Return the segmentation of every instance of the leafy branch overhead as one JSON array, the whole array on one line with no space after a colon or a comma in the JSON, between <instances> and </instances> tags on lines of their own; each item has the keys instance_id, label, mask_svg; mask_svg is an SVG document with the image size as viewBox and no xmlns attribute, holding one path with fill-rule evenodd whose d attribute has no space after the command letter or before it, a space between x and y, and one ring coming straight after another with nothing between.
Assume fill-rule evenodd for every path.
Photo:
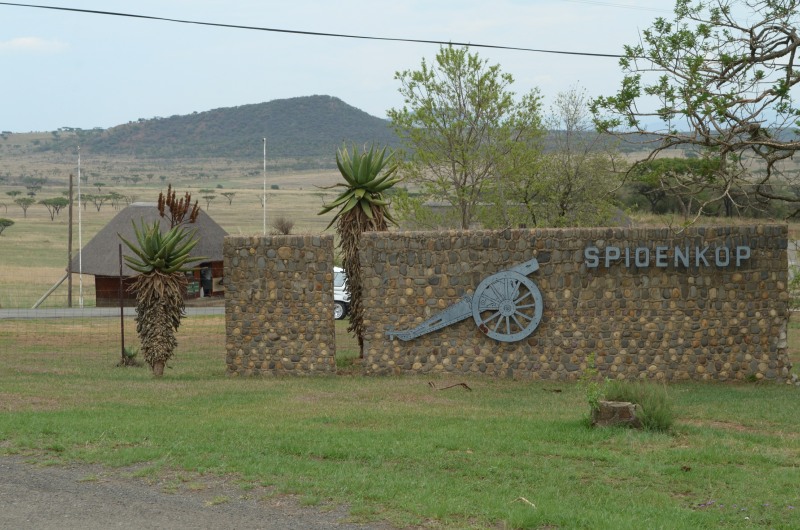
<instances>
[{"instance_id":1,"label":"leafy branch overhead","mask_svg":"<svg viewBox=\"0 0 800 530\"><path fill-rule=\"evenodd\" d=\"M394 160L394 152L388 152L385 147L379 152L373 147L359 155L354 145L352 156L346 147L337 150L336 160L337 166L345 181L324 189L345 188L334 201L324 206L319 215L325 214L338 208L339 210L326 228L330 228L338 218L357 207L361 209L367 218L379 224L375 215L379 215L392 223L397 224L388 211L389 201L384 198L383 193L403 179L394 176L398 167Z\"/></svg>"},{"instance_id":2,"label":"leafy branch overhead","mask_svg":"<svg viewBox=\"0 0 800 530\"><path fill-rule=\"evenodd\" d=\"M673 20L659 18L643 33L639 43L626 47L620 66L624 76L620 89L614 95L597 98L592 105L596 125L602 131L608 131L649 145L651 160L665 151L682 148L698 156L715 156L721 163L714 176L714 194L705 204L726 201L737 208L741 197L757 196L788 201L800 210L800 196L795 185L797 178L781 164L800 149L800 138L794 129L800 125L800 111L796 99L800 73L797 63L800 44L800 0L771 0L754 2L749 0L677 0ZM698 184L707 185L705 176L698 176Z\"/></svg>"}]
</instances>

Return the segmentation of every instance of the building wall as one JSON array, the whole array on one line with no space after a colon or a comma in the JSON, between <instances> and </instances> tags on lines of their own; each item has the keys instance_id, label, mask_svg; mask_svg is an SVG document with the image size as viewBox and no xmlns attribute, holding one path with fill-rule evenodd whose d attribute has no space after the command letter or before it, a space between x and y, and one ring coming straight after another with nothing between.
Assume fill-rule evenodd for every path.
<instances>
[{"instance_id":1,"label":"building wall","mask_svg":"<svg viewBox=\"0 0 800 530\"><path fill-rule=\"evenodd\" d=\"M95 285L96 303L97 307L119 307L120 303L119 282L119 276L103 276L97 275L95 278ZM134 280L134 277L124 277L123 282L122 298L124 307L136 307L136 294L129 289ZM196 270L189 274L185 298L187 299L194 299L199 297L199 270ZM220 261L212 262L212 269L215 280L223 278L223 263ZM214 291L214 295L221 297L224 293L224 282L218 289Z\"/></svg>"},{"instance_id":2,"label":"building wall","mask_svg":"<svg viewBox=\"0 0 800 530\"><path fill-rule=\"evenodd\" d=\"M335 330L333 316L333 236L227 236L224 242L224 264L226 319L226 362L228 375L318 374L335 372Z\"/></svg>"},{"instance_id":3,"label":"building wall","mask_svg":"<svg viewBox=\"0 0 800 530\"><path fill-rule=\"evenodd\" d=\"M363 235L361 253L365 291L365 368L371 374L453 373L527 379L576 380L591 357L602 374L619 379L704 380L784 379L790 368L786 352L786 330L788 319L787 265L787 228L784 224L728 227L693 227L678 235L666 229L551 229L459 232L375 233ZM471 316L408 341L386 335L388 330L408 330L441 313L475 291L484 279L532 259L537 259L540 269L527 275L541 292L543 304L541 320L531 334L517 342L501 342L485 336Z\"/></svg>"},{"instance_id":4,"label":"building wall","mask_svg":"<svg viewBox=\"0 0 800 530\"><path fill-rule=\"evenodd\" d=\"M120 303L120 277L99 276L95 276L96 307L119 307ZM123 305L127 307L134 307L136 304L136 297L135 293L130 292L129 288L134 278L127 277L123 279L122 294Z\"/></svg>"}]
</instances>

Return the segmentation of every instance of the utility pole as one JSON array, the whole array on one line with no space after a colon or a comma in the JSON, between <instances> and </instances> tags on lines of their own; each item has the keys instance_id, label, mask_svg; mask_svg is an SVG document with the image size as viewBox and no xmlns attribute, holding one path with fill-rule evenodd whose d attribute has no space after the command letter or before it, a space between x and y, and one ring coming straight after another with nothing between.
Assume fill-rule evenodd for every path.
<instances>
[{"instance_id":1,"label":"utility pole","mask_svg":"<svg viewBox=\"0 0 800 530\"><path fill-rule=\"evenodd\" d=\"M82 273L82 228L81 189L81 166L80 145L77 149L78 157L78 172L77 170L78 178L78 240L79 248L78 252L79 258L79 306L82 310L84 306Z\"/></svg>"},{"instance_id":2,"label":"utility pole","mask_svg":"<svg viewBox=\"0 0 800 530\"><path fill-rule=\"evenodd\" d=\"M68 226L68 258L67 271L68 275L67 294L67 304L69 308L72 308L72 272L71 268L72 252L72 237L73 215L73 183L74 177L72 173L69 174L69 204L68 215L69 219Z\"/></svg>"},{"instance_id":3,"label":"utility pole","mask_svg":"<svg viewBox=\"0 0 800 530\"><path fill-rule=\"evenodd\" d=\"M263 195L262 199L263 203L263 235L266 235L266 204L267 200L266 195L266 139L264 136L263 141Z\"/></svg>"}]
</instances>

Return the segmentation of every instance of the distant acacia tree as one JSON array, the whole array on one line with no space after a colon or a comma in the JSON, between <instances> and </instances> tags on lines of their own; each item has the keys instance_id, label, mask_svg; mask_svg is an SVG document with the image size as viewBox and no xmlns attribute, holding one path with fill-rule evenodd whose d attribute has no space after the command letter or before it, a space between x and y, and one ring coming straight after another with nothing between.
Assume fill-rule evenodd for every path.
<instances>
[{"instance_id":1,"label":"distant acacia tree","mask_svg":"<svg viewBox=\"0 0 800 530\"><path fill-rule=\"evenodd\" d=\"M120 208L120 203L125 197L121 194L117 192L111 192L109 195L109 199L111 202L112 206L115 210Z\"/></svg>"},{"instance_id":2,"label":"distant acacia tree","mask_svg":"<svg viewBox=\"0 0 800 530\"><path fill-rule=\"evenodd\" d=\"M234 192L223 192L221 195L225 197L229 202L229 205L232 205L232 201L234 197L237 194Z\"/></svg>"},{"instance_id":3,"label":"distant acacia tree","mask_svg":"<svg viewBox=\"0 0 800 530\"><path fill-rule=\"evenodd\" d=\"M91 196L91 199L94 204L96 208L96 211L100 212L101 208L104 204L112 199L111 194L100 194Z\"/></svg>"},{"instance_id":4,"label":"distant acacia tree","mask_svg":"<svg viewBox=\"0 0 800 530\"><path fill-rule=\"evenodd\" d=\"M3 231L7 228L13 225L14 225L14 221L10 219L4 218L0 218L0 235L2 235Z\"/></svg>"},{"instance_id":5,"label":"distant acacia tree","mask_svg":"<svg viewBox=\"0 0 800 530\"><path fill-rule=\"evenodd\" d=\"M202 197L206 202L207 210L210 209L210 203L218 197L215 195L207 194L209 195L203 195Z\"/></svg>"},{"instance_id":6,"label":"distant acacia tree","mask_svg":"<svg viewBox=\"0 0 800 530\"><path fill-rule=\"evenodd\" d=\"M60 211L69 204L69 200L65 197L55 197L41 200L38 202L46 207L50 215L51 221L54 220L54 217L59 214Z\"/></svg>"},{"instance_id":7,"label":"distant acacia tree","mask_svg":"<svg viewBox=\"0 0 800 530\"><path fill-rule=\"evenodd\" d=\"M27 216L27 210L30 206L36 202L34 198L28 197L18 197L13 201L19 206L20 206L23 211L24 218L28 217Z\"/></svg>"}]
</instances>

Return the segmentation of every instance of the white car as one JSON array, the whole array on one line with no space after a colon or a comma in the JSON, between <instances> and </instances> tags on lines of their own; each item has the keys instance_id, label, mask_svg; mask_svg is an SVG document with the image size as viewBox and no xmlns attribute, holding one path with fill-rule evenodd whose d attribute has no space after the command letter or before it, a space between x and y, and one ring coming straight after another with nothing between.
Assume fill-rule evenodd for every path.
<instances>
[{"instance_id":1,"label":"white car","mask_svg":"<svg viewBox=\"0 0 800 530\"><path fill-rule=\"evenodd\" d=\"M347 278L344 269L338 267L334 267L334 319L339 320L344 319L347 315L349 311L350 296L346 289L347 285Z\"/></svg>"}]
</instances>

